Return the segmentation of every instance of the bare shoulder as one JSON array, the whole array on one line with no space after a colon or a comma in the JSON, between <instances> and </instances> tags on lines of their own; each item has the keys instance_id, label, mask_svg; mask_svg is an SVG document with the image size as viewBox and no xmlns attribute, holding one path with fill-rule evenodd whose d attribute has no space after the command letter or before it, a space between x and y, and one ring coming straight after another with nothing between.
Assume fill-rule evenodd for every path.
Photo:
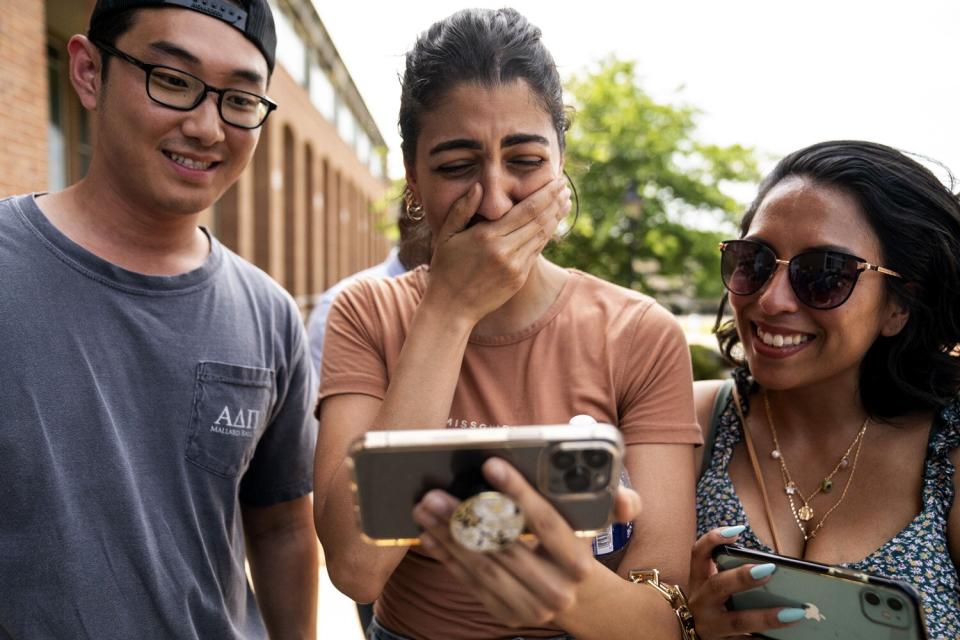
<instances>
[{"instance_id":1,"label":"bare shoulder","mask_svg":"<svg viewBox=\"0 0 960 640\"><path fill-rule=\"evenodd\" d=\"M698 380L693 383L694 389L694 396L697 419L704 434L712 427L709 423L713 410L714 403L718 392L725 380Z\"/></svg>"}]
</instances>

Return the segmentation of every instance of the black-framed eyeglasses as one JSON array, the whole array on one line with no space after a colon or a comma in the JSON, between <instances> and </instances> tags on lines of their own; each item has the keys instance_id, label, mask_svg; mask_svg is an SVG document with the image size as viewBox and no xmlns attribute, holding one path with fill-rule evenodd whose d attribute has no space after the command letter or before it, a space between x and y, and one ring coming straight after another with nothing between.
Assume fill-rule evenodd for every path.
<instances>
[{"instance_id":1,"label":"black-framed eyeglasses","mask_svg":"<svg viewBox=\"0 0 960 640\"><path fill-rule=\"evenodd\" d=\"M271 112L277 108L277 104L265 97L254 93L232 88L222 89L207 84L199 78L186 72L163 65L148 64L109 45L93 42L103 52L125 61L143 70L146 75L145 83L147 95L155 102L165 107L181 111L189 111L198 107L210 91L218 95L217 105L220 116L226 124L245 129L256 129L263 124Z\"/></svg>"},{"instance_id":2,"label":"black-framed eyeglasses","mask_svg":"<svg viewBox=\"0 0 960 640\"><path fill-rule=\"evenodd\" d=\"M733 294L745 296L755 294L770 280L779 265L786 265L792 290L800 302L814 309L825 310L840 306L849 298L862 271L874 271L892 277L902 277L899 273L867 262L856 256L832 250L813 250L800 253L787 260L779 259L771 248L761 242L740 239L721 242L721 275L724 286Z\"/></svg>"}]
</instances>

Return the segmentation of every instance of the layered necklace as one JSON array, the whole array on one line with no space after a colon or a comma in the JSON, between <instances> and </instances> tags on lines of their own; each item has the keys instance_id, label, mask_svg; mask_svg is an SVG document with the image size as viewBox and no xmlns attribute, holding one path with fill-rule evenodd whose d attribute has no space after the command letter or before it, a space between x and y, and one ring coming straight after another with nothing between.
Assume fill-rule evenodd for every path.
<instances>
[{"instance_id":1,"label":"layered necklace","mask_svg":"<svg viewBox=\"0 0 960 640\"><path fill-rule=\"evenodd\" d=\"M870 421L868 416L864 420L857 434L833 469L824 477L813 492L806 496L802 494L791 475L780 446L767 393L764 390L763 397L767 420L772 437L774 448L771 452L771 457L779 463L782 479L794 519L802 533L805 542L814 538L826 520L842 502L846 496L853 478L865 434ZM817 495L830 493L834 487L833 478L838 472L849 467L850 472L839 498L823 515L811 529L811 522L816 515L811 503ZM851 452L853 455L851 464Z\"/></svg>"}]
</instances>

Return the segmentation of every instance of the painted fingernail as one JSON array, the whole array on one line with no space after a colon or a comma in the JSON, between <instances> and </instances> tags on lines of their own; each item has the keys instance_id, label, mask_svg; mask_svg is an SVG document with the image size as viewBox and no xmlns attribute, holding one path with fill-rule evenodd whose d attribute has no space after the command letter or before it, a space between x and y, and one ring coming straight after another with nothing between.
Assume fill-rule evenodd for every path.
<instances>
[{"instance_id":1,"label":"painted fingernail","mask_svg":"<svg viewBox=\"0 0 960 640\"><path fill-rule=\"evenodd\" d=\"M772 563L768 563L755 566L750 569L750 573L754 580L759 580L768 577L776 571L776 565Z\"/></svg>"},{"instance_id":2,"label":"painted fingernail","mask_svg":"<svg viewBox=\"0 0 960 640\"><path fill-rule=\"evenodd\" d=\"M720 531L720 535L726 538L733 538L744 532L746 527L742 525L728 527Z\"/></svg>"},{"instance_id":3,"label":"painted fingernail","mask_svg":"<svg viewBox=\"0 0 960 640\"><path fill-rule=\"evenodd\" d=\"M778 620L782 623L793 623L804 619L806 615L806 611L801 608L786 608L779 611L777 615Z\"/></svg>"}]
</instances>

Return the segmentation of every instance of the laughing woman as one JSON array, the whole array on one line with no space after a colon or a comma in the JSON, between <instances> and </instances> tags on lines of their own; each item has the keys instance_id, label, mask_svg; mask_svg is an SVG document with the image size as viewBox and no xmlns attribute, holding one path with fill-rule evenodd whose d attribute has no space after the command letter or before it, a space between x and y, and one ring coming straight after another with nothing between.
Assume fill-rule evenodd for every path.
<instances>
[{"instance_id":1,"label":"laughing woman","mask_svg":"<svg viewBox=\"0 0 960 640\"><path fill-rule=\"evenodd\" d=\"M536 28L514 10L464 10L431 26L407 55L399 117L407 183L407 215L427 225L434 239L431 264L389 281L363 281L339 296L330 315L318 414L321 422L316 462L316 523L333 583L356 601L377 601L370 638L554 638L679 637L676 610L652 585L633 585L593 558L589 544L575 537L562 519L508 464L493 459L484 466L488 482L522 506L539 546L518 543L488 555L466 551L450 540L446 525L456 502L442 491L428 494L414 512L425 532L420 547L376 548L362 541L355 518L345 458L349 443L369 429L426 428L565 423L581 413L618 426L626 443L625 466L644 506L620 568L659 568L666 582L685 582L693 533L693 447L701 438L694 414L689 354L676 321L648 297L550 263L540 253L570 206L570 191L563 176L566 117L558 71ZM621 514L636 513L636 495L622 491Z\"/></svg>"},{"instance_id":2,"label":"laughing woman","mask_svg":"<svg viewBox=\"0 0 960 640\"><path fill-rule=\"evenodd\" d=\"M729 385L697 383L698 418L710 436L697 493L699 539L692 558L691 599L699 634L707 640L796 624L805 625L803 609L770 609L731 613L723 607L730 595L766 583L774 565L755 565L718 574L711 560L711 549L725 542L904 580L920 591L932 638L960 638L960 582L956 568L960 553L960 508L954 498L959 481L953 470L960 459L960 356L960 200L925 167L894 149L867 142L824 142L786 156L766 179L741 224L741 238L722 243L722 273L734 319L718 329L721 351L740 365Z\"/></svg>"}]
</instances>

